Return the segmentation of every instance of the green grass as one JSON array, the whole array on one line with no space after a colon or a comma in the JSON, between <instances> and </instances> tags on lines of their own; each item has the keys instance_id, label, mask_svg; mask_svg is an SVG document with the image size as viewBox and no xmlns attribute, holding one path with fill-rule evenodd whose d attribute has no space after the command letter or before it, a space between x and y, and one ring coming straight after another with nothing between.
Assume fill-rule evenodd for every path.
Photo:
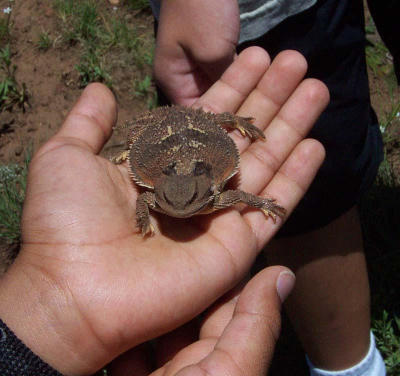
<instances>
[{"instance_id":1,"label":"green grass","mask_svg":"<svg viewBox=\"0 0 400 376\"><path fill-rule=\"evenodd\" d=\"M112 83L110 74L105 70L104 65L99 55L92 51L88 50L85 55L81 58L81 62L75 67L79 73L80 81L80 86L83 87L87 86L91 82L100 82L105 83L107 86L111 86L111 82Z\"/></svg>"},{"instance_id":2,"label":"green grass","mask_svg":"<svg viewBox=\"0 0 400 376\"><path fill-rule=\"evenodd\" d=\"M57 13L63 24L62 33L64 40L72 44L76 42L87 40L94 40L96 36L99 19L96 2L88 0L84 1L72 0L55 0L53 5Z\"/></svg>"},{"instance_id":3,"label":"green grass","mask_svg":"<svg viewBox=\"0 0 400 376\"><path fill-rule=\"evenodd\" d=\"M150 11L150 8L148 0L126 0L127 4L130 9L144 11L144 10L149 11Z\"/></svg>"},{"instance_id":4,"label":"green grass","mask_svg":"<svg viewBox=\"0 0 400 376\"><path fill-rule=\"evenodd\" d=\"M61 33L63 42L73 46L77 45L82 50L81 61L76 66L80 79L80 86L83 87L92 81L103 82L112 87L112 67L116 65L134 65L141 75L145 76L145 71L152 62L153 54L153 45L149 43L147 39L140 36L134 25L129 25L116 13L103 10L96 1L90 0L81 1L75 0L58 0L53 3L56 13L61 21ZM128 4L136 9L145 9L144 4L136 1Z\"/></svg>"},{"instance_id":5,"label":"green grass","mask_svg":"<svg viewBox=\"0 0 400 376\"><path fill-rule=\"evenodd\" d=\"M372 17L368 17L366 24L367 45L365 50L366 54L366 59L367 65L376 77L384 78L391 89L396 86L396 80L394 71L392 63L389 57L390 54L387 48L380 40L376 38L377 31L372 19Z\"/></svg>"},{"instance_id":6,"label":"green grass","mask_svg":"<svg viewBox=\"0 0 400 376\"><path fill-rule=\"evenodd\" d=\"M400 248L385 251L380 248L369 254L370 281L371 283L372 329L375 336L377 345L385 361L388 376L396 376L400 375L400 294L398 284L398 273L400 269ZM385 245L390 249L390 243Z\"/></svg>"},{"instance_id":7,"label":"green grass","mask_svg":"<svg viewBox=\"0 0 400 376\"><path fill-rule=\"evenodd\" d=\"M385 45L381 42L376 42L374 43L368 40L368 44L366 48L366 59L368 67L373 71L375 75L381 76L389 74L392 68L390 63L388 61L387 57L388 51Z\"/></svg>"},{"instance_id":8,"label":"green grass","mask_svg":"<svg viewBox=\"0 0 400 376\"><path fill-rule=\"evenodd\" d=\"M2 13L0 16L0 47L3 47L4 45L9 43L11 35L11 26L12 26L11 22L12 6L15 5L11 2L9 2L9 6L4 8L0 10ZM5 12L6 9L9 12Z\"/></svg>"},{"instance_id":9,"label":"green grass","mask_svg":"<svg viewBox=\"0 0 400 376\"><path fill-rule=\"evenodd\" d=\"M388 312L384 310L380 319L375 320L373 329L376 339L377 344L385 360L388 375L391 376L400 375L400 316L396 315L390 316Z\"/></svg>"},{"instance_id":10,"label":"green grass","mask_svg":"<svg viewBox=\"0 0 400 376\"><path fill-rule=\"evenodd\" d=\"M155 107L156 107L157 101L157 97L155 89L150 75L146 75L142 80L135 80L134 83L134 95L141 97L145 100L148 108L151 109Z\"/></svg>"},{"instance_id":11,"label":"green grass","mask_svg":"<svg viewBox=\"0 0 400 376\"><path fill-rule=\"evenodd\" d=\"M27 173L29 161L28 157L22 167L16 164L4 165L0 165L0 241L10 245L19 243L21 234L20 221L25 194Z\"/></svg>"},{"instance_id":12,"label":"green grass","mask_svg":"<svg viewBox=\"0 0 400 376\"><path fill-rule=\"evenodd\" d=\"M79 1L75 0L58 0L53 4L57 14L61 21L62 40L69 45L78 45L82 50L82 59L76 66L80 79L80 86L83 87L94 81L106 83L108 86L112 86L112 77L111 73L113 65L133 65L141 72L151 65L153 57L153 44L149 45L148 40L140 36L134 25L129 25L116 14L112 12L102 12L97 2L92 0ZM144 4L136 1L128 4L136 9L145 9Z\"/></svg>"},{"instance_id":13,"label":"green grass","mask_svg":"<svg viewBox=\"0 0 400 376\"><path fill-rule=\"evenodd\" d=\"M104 66L102 58L102 52L99 47L100 43L100 31L101 19L98 12L96 2L88 0L84 1L62 0L56 0L54 6L56 12L62 22L62 40L66 43L71 46L78 44L82 47L83 51L80 62L75 67L79 74L80 81L79 83L80 87L85 87L91 82L104 82L110 85L111 81L110 77Z\"/></svg>"},{"instance_id":14,"label":"green grass","mask_svg":"<svg viewBox=\"0 0 400 376\"><path fill-rule=\"evenodd\" d=\"M113 51L122 58L122 63L133 65L139 70L143 71L144 70L152 65L154 52L154 47L153 43L149 44L146 38L139 34L138 30L133 26L128 25L124 20L114 17L107 19L103 17L103 23L99 37L100 46L102 51Z\"/></svg>"},{"instance_id":15,"label":"green grass","mask_svg":"<svg viewBox=\"0 0 400 376\"><path fill-rule=\"evenodd\" d=\"M25 106L29 104L28 99L28 94L25 83L20 84L16 79L15 74L17 67L13 64L9 45L8 45L0 50L0 112L7 110L11 111L16 106L25 111Z\"/></svg>"},{"instance_id":16,"label":"green grass","mask_svg":"<svg viewBox=\"0 0 400 376\"><path fill-rule=\"evenodd\" d=\"M4 18L0 18L0 46L7 41L8 41L9 37L9 29L8 20Z\"/></svg>"},{"instance_id":17,"label":"green grass","mask_svg":"<svg viewBox=\"0 0 400 376\"><path fill-rule=\"evenodd\" d=\"M39 34L36 43L37 48L41 51L46 51L51 47L52 43L52 41L48 32L44 31L40 33Z\"/></svg>"},{"instance_id":18,"label":"green grass","mask_svg":"<svg viewBox=\"0 0 400 376\"><path fill-rule=\"evenodd\" d=\"M386 144L387 140L385 138L385 134L386 130L388 130L394 121L399 121L400 105L400 100L397 102L391 95L391 103L390 110L381 116L380 127L383 132L384 140Z\"/></svg>"}]
</instances>

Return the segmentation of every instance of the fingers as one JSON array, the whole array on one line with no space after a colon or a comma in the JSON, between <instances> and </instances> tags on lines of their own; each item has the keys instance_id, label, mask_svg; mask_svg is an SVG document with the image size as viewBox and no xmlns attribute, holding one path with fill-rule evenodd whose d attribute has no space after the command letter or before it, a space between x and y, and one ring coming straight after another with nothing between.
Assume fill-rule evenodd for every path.
<instances>
[{"instance_id":1,"label":"fingers","mask_svg":"<svg viewBox=\"0 0 400 376\"><path fill-rule=\"evenodd\" d=\"M307 69L307 64L303 56L295 51L285 51L279 54L269 66L269 58L263 50L256 48L250 48L243 51L223 76L196 104L215 112L230 111L243 116L251 116L255 118L255 124L264 131L267 140L250 143L249 139L236 132L231 133L241 153L240 188L251 193L259 194L296 147L307 135L329 101L329 94L325 85L318 80L310 79L302 81ZM297 193L280 201L281 195L272 193L268 190L262 193L274 198L290 212L298 202L307 189L324 158L324 152L319 144L305 143L296 152L296 158L304 159L303 155L308 156L301 168L303 175L289 176L280 192L289 191L291 184L302 189L293 189ZM291 158L292 163L296 163L295 158ZM293 173L294 169L288 168ZM271 229L270 222L267 226Z\"/></svg>"},{"instance_id":2,"label":"fingers","mask_svg":"<svg viewBox=\"0 0 400 376\"><path fill-rule=\"evenodd\" d=\"M256 87L246 99L237 112L238 116L250 116L254 118L255 125L262 129L266 129L285 103L293 94L305 75L307 70L307 63L304 57L296 51L287 50L280 53L274 60ZM249 139L240 135L236 132L231 135L242 152L250 143Z\"/></svg>"},{"instance_id":3,"label":"fingers","mask_svg":"<svg viewBox=\"0 0 400 376\"><path fill-rule=\"evenodd\" d=\"M229 111L234 114L249 94L257 85L257 84L269 67L270 60L268 55L263 49L256 47L252 47L243 51L215 84L195 103L194 107L201 107L206 110L217 113Z\"/></svg>"},{"instance_id":4,"label":"fingers","mask_svg":"<svg viewBox=\"0 0 400 376\"><path fill-rule=\"evenodd\" d=\"M248 146L243 142L239 145L244 151L241 156L240 183L242 189L266 197L275 198L279 204L285 208L288 216L304 195L315 176L325 157L325 151L321 144L314 140L303 140L329 102L329 92L322 82L312 79L307 79L300 84L273 118L269 124L259 124L262 128L266 126L265 134L266 138L265 142L256 142ZM279 226L271 226L272 221L266 221L262 213L248 212L243 216L256 235L258 246L262 247L274 234ZM248 104L246 100L242 107L252 108L252 103Z\"/></svg>"},{"instance_id":5,"label":"fingers","mask_svg":"<svg viewBox=\"0 0 400 376\"><path fill-rule=\"evenodd\" d=\"M314 178L325 157L325 151L322 145L318 141L311 139L306 139L299 144L293 151L285 162L280 168L265 189L258 194L263 197L270 197L275 198L278 203L286 209L286 214L284 220L288 217L303 197ZM263 214L246 208L243 216L255 235L257 243L257 249L261 249L265 244L277 232L280 227L275 225L271 220L267 220Z\"/></svg>"},{"instance_id":6,"label":"fingers","mask_svg":"<svg viewBox=\"0 0 400 376\"><path fill-rule=\"evenodd\" d=\"M258 376L265 375L273 354L275 345L280 331L280 314L281 302L287 297L294 285L294 274L282 267L273 267L264 270L257 275L248 283L239 297L232 316L230 308L226 310L226 317L219 317L218 319L225 322L224 329L222 333L219 324L213 326L216 330L206 330L208 338L204 338L204 334L199 343L204 342L203 349L193 346L192 352L180 357L181 364L170 364L168 368L169 374L174 374L173 370L182 369L176 376L197 375L216 375L220 374ZM199 360L194 364L192 362L197 358Z\"/></svg>"},{"instance_id":7,"label":"fingers","mask_svg":"<svg viewBox=\"0 0 400 376\"><path fill-rule=\"evenodd\" d=\"M232 370L226 373L234 375L241 375L245 374L251 376L264 375L271 360L280 331L280 315L281 301L279 297L277 287L279 286L281 297L286 297L294 285L294 274L283 268L277 267L264 270L252 279L245 288L239 298L232 318L216 345L213 352L200 363L201 368L210 370L209 374L224 374L215 369L228 369Z\"/></svg>"},{"instance_id":8,"label":"fingers","mask_svg":"<svg viewBox=\"0 0 400 376\"><path fill-rule=\"evenodd\" d=\"M323 83L314 79L307 79L301 82L306 66L304 59L301 55L293 51L287 51L281 53L262 76L257 86L242 103L237 95L236 100L229 104L233 107L238 106L238 113L245 116L255 114L257 126L265 130L266 140L253 142L250 146L248 139L238 134L231 133L241 153L239 182L242 190L267 197L273 197L290 213L305 193L307 189L323 161L325 155L323 147L317 142L312 140L302 141L309 132L319 116L329 102L329 92ZM270 226L274 222L266 220L262 212L246 209L245 219L256 236L258 248L262 246L277 230L279 226ZM228 220L222 216L214 219L215 229L226 228ZM225 89L232 93L233 88ZM217 95L213 99L218 102ZM221 236L219 231L216 235Z\"/></svg>"},{"instance_id":9,"label":"fingers","mask_svg":"<svg viewBox=\"0 0 400 376\"><path fill-rule=\"evenodd\" d=\"M266 137L265 141L253 142L241 156L241 177L240 175L243 190L249 189L254 193L260 192L265 186L265 182L270 180L298 143L304 139L311 129L317 119L328 103L329 95L325 85L317 80L309 79L303 81L278 112L271 121L264 133ZM243 151L245 147L243 143L241 145ZM260 126L266 126L265 123Z\"/></svg>"},{"instance_id":10,"label":"fingers","mask_svg":"<svg viewBox=\"0 0 400 376\"><path fill-rule=\"evenodd\" d=\"M58 132L39 152L42 153L61 145L67 144L80 146L96 154L100 151L105 143L111 135L112 128L116 121L117 117L117 108L114 96L108 88L101 84L95 83L86 87L81 96L68 115L61 128Z\"/></svg>"}]
</instances>

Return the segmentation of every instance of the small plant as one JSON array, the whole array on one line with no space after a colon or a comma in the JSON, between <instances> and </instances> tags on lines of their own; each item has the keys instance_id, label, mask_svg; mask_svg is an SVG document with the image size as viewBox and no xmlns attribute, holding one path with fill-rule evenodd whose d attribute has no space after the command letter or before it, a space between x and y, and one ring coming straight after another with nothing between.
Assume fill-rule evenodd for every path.
<instances>
[{"instance_id":1,"label":"small plant","mask_svg":"<svg viewBox=\"0 0 400 376\"><path fill-rule=\"evenodd\" d=\"M73 19L75 19L74 25L75 31L78 37L84 40L92 40L96 38L98 25L99 23L99 18L96 4L92 1L84 1L77 9L77 16Z\"/></svg>"},{"instance_id":2,"label":"small plant","mask_svg":"<svg viewBox=\"0 0 400 376\"><path fill-rule=\"evenodd\" d=\"M27 173L30 157L27 157L23 167L15 164L7 165L0 165L0 240L8 245L19 243L21 234L20 222L25 194Z\"/></svg>"},{"instance_id":3,"label":"small plant","mask_svg":"<svg viewBox=\"0 0 400 376\"><path fill-rule=\"evenodd\" d=\"M80 64L75 67L79 74L81 87L86 87L89 83L94 82L102 82L111 87L111 78L104 68L103 65L95 51L89 50L83 57Z\"/></svg>"},{"instance_id":4,"label":"small plant","mask_svg":"<svg viewBox=\"0 0 400 376\"><path fill-rule=\"evenodd\" d=\"M140 81L138 80L135 81L135 95L143 97L147 96L151 87L152 83L152 80L150 76L148 75L146 75L144 79Z\"/></svg>"},{"instance_id":5,"label":"small plant","mask_svg":"<svg viewBox=\"0 0 400 376\"><path fill-rule=\"evenodd\" d=\"M55 10L62 22L62 40L82 50L81 61L75 68L79 73L79 85L83 87L94 81L102 82L110 86L112 81L108 71L114 66L134 65L142 75L146 74L153 59L154 43L144 36L139 34L136 25L129 24L116 13L102 13L95 0L55 0L53 4ZM141 9L148 8L147 1L136 1L129 3L129 8Z\"/></svg>"},{"instance_id":6,"label":"small plant","mask_svg":"<svg viewBox=\"0 0 400 376\"><path fill-rule=\"evenodd\" d=\"M75 1L73 0L56 0L53 2L53 6L57 12L58 15L63 23L67 23L68 19L74 14L74 7Z\"/></svg>"},{"instance_id":7,"label":"small plant","mask_svg":"<svg viewBox=\"0 0 400 376\"><path fill-rule=\"evenodd\" d=\"M367 35L375 34L376 32L376 28L371 15L366 19L365 26L365 31Z\"/></svg>"},{"instance_id":8,"label":"small plant","mask_svg":"<svg viewBox=\"0 0 400 376\"><path fill-rule=\"evenodd\" d=\"M142 11L145 10L150 10L150 8L148 0L127 0L127 4L131 9L136 10Z\"/></svg>"},{"instance_id":9,"label":"small plant","mask_svg":"<svg viewBox=\"0 0 400 376\"><path fill-rule=\"evenodd\" d=\"M12 8L9 6L3 9L2 8L2 13L6 15L6 17L0 19L0 45L1 47L3 42L8 43L10 38L10 24Z\"/></svg>"},{"instance_id":10,"label":"small plant","mask_svg":"<svg viewBox=\"0 0 400 376\"><path fill-rule=\"evenodd\" d=\"M146 75L143 80L136 80L134 83L134 94L137 96L142 97L147 99L147 107L150 109L156 107L157 101L157 96L153 86L151 77L148 75Z\"/></svg>"},{"instance_id":11,"label":"small plant","mask_svg":"<svg viewBox=\"0 0 400 376\"><path fill-rule=\"evenodd\" d=\"M392 98L391 102L391 106L390 111L386 113L384 122L381 125L381 130L385 131L392 123L394 121L400 118L400 100L397 104Z\"/></svg>"},{"instance_id":12,"label":"small plant","mask_svg":"<svg viewBox=\"0 0 400 376\"><path fill-rule=\"evenodd\" d=\"M45 31L44 31L39 34L38 39L36 44L38 49L42 51L47 51L50 47L52 43L49 33Z\"/></svg>"},{"instance_id":13,"label":"small plant","mask_svg":"<svg viewBox=\"0 0 400 376\"><path fill-rule=\"evenodd\" d=\"M130 51L136 47L136 43L133 30L130 30L125 22L115 18L111 19L111 23L103 17L105 32L100 34L102 40L108 48L115 46L120 45Z\"/></svg>"},{"instance_id":14,"label":"small plant","mask_svg":"<svg viewBox=\"0 0 400 376\"><path fill-rule=\"evenodd\" d=\"M81 1L73 0L56 0L53 5L57 13L63 24L63 39L69 43L86 42L92 43L96 41L100 19L98 14L96 2L92 0Z\"/></svg>"},{"instance_id":15,"label":"small plant","mask_svg":"<svg viewBox=\"0 0 400 376\"><path fill-rule=\"evenodd\" d=\"M381 42L372 43L370 40L366 48L366 59L368 67L372 70L375 75L386 75L390 73L391 65L392 64L387 61L388 51L384 44Z\"/></svg>"},{"instance_id":16,"label":"small plant","mask_svg":"<svg viewBox=\"0 0 400 376\"><path fill-rule=\"evenodd\" d=\"M388 312L384 310L382 314L382 318L374 321L373 329L376 339L377 345L383 356L384 357L387 370L389 376L395 376L400 374L400 317L395 315L390 319Z\"/></svg>"},{"instance_id":17,"label":"small plant","mask_svg":"<svg viewBox=\"0 0 400 376\"><path fill-rule=\"evenodd\" d=\"M0 50L0 70L4 75L0 82L0 111L10 110L16 105L25 111L25 105L28 104L28 95L25 83L19 84L17 81L15 76L16 66L12 64L11 57L10 49L8 45Z\"/></svg>"}]
</instances>

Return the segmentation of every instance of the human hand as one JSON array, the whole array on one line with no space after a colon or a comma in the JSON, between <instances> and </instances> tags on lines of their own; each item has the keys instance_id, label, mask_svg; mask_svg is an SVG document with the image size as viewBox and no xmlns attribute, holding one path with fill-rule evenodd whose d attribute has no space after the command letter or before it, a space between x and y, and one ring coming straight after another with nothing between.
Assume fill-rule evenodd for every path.
<instances>
[{"instance_id":1,"label":"human hand","mask_svg":"<svg viewBox=\"0 0 400 376\"><path fill-rule=\"evenodd\" d=\"M280 330L280 312L281 304L289 294L294 284L294 274L281 266L274 266L263 270L250 280L243 289L244 284L240 284L210 307L201 321L195 320L159 338L149 346L139 346L125 353L107 366L107 370L114 376L146 376L150 374L154 376L171 375L180 376L202 374L222 374L254 376L265 376L269 367ZM152 374L154 363L160 367ZM153 368L149 359L154 359Z\"/></svg>"},{"instance_id":2,"label":"human hand","mask_svg":"<svg viewBox=\"0 0 400 376\"><path fill-rule=\"evenodd\" d=\"M193 0L176 0L174 1L162 1L156 45L154 64L154 76L159 86L171 101L173 103L184 105L192 105L221 75L232 62L234 58L239 36L239 9L237 0L205 0L201 1Z\"/></svg>"},{"instance_id":3,"label":"human hand","mask_svg":"<svg viewBox=\"0 0 400 376\"><path fill-rule=\"evenodd\" d=\"M275 233L281 224L266 220L262 212L251 210L227 210L213 215L196 217L186 221L159 216L161 232L157 225L155 237L144 239L135 227L135 206L137 190L130 179L125 165L116 166L98 155L109 136L116 119L116 104L111 92L102 85L93 84L85 90L58 133L38 151L31 162L22 221L22 245L20 254L0 283L0 316L29 347L51 365L66 375L88 375L127 350L170 331L190 321L243 279L259 251ZM195 104L217 112L228 111L255 117L257 126L265 130L266 141L251 144L235 132L231 133L241 152L241 189L256 194L275 197L290 213L303 195L323 160L324 150L316 140L302 140L328 101L327 89L320 81L309 79L301 82L307 64L298 53L291 51L280 54L269 68L267 54L259 48L250 48L241 54L218 81Z\"/></svg>"}]
</instances>

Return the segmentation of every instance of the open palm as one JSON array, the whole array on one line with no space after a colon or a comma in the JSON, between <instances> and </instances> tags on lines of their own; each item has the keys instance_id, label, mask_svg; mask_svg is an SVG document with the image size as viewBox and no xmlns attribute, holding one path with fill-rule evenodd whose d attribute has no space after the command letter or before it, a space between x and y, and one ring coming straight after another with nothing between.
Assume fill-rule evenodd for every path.
<instances>
[{"instance_id":1,"label":"open palm","mask_svg":"<svg viewBox=\"0 0 400 376\"><path fill-rule=\"evenodd\" d=\"M53 287L51 314L63 323L57 334L69 332L68 342L63 344L64 352L73 358L79 349L78 366L89 373L128 349L178 327L196 316L240 281L248 271L258 252L280 227L280 219L276 225L259 211L233 209L188 220L179 220L160 215L154 216L155 236L143 239L135 225L135 203L138 191L128 176L126 165L116 166L98 154L109 136L116 119L116 106L112 93L102 85L94 84L87 88L69 115L60 131L37 152L30 166L27 195L23 215L23 244L21 253L16 262L27 276L36 275L39 268L42 282L35 276L32 284L45 282ZM325 87L317 80L301 81L307 66L299 54L292 52L283 53L269 66L266 54L255 47L243 52L217 83L206 92L196 105L215 112L228 111L256 118L256 125L265 130L266 141L252 144L235 132L231 133L241 152L240 188L256 194L275 197L290 213L305 192L323 158L323 149L315 140L303 140L329 99Z\"/></svg>"}]
</instances>

